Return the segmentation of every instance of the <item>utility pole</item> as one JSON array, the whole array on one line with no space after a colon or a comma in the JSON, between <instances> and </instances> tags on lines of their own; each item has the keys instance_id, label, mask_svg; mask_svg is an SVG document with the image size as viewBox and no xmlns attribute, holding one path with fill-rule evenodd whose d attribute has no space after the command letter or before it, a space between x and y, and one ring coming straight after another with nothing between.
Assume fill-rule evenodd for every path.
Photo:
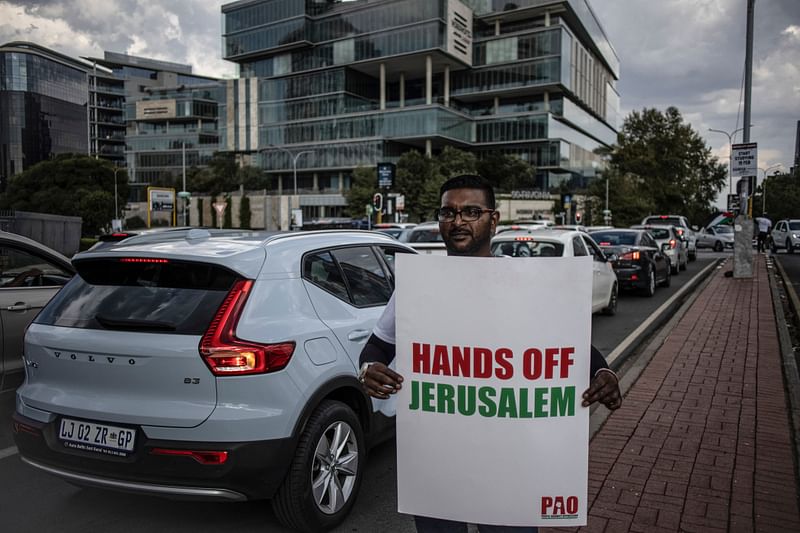
<instances>
[{"instance_id":1,"label":"utility pole","mask_svg":"<svg viewBox=\"0 0 800 533\"><path fill-rule=\"evenodd\" d=\"M185 195L186 191L186 163L185 140L182 144L182 192L184 193L183 198L182 207L183 205L182 218L182 226L187 226L187 212L187 199Z\"/></svg>"},{"instance_id":2,"label":"utility pole","mask_svg":"<svg viewBox=\"0 0 800 533\"><path fill-rule=\"evenodd\" d=\"M754 231L752 219L747 216L748 210L748 195L754 191L748 191L740 198L740 214L736 216L734 223L734 251L733 274L734 278L753 278L754 259L752 241ZM752 78L752 61L753 39L754 16L755 0L748 0L747 5L746 40L745 69L744 108L743 143L750 143L750 137Z\"/></svg>"}]
</instances>

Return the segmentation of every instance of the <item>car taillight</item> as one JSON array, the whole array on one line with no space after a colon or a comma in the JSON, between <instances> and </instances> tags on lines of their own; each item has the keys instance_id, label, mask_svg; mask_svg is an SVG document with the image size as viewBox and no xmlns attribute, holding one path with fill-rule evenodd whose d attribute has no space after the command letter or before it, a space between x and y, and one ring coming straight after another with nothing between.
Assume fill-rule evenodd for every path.
<instances>
[{"instance_id":1,"label":"car taillight","mask_svg":"<svg viewBox=\"0 0 800 533\"><path fill-rule=\"evenodd\" d=\"M141 263L160 264L164 264L169 263L169 259L149 258L120 258L118 262L125 263Z\"/></svg>"},{"instance_id":2,"label":"car taillight","mask_svg":"<svg viewBox=\"0 0 800 533\"><path fill-rule=\"evenodd\" d=\"M534 241L534 239L533 237L525 236L518 236L520 237L515 237L515 241L526 242Z\"/></svg>"},{"instance_id":3,"label":"car taillight","mask_svg":"<svg viewBox=\"0 0 800 533\"><path fill-rule=\"evenodd\" d=\"M677 242L675 239L671 239L669 242L670 247L671 249L675 249L677 244Z\"/></svg>"},{"instance_id":4,"label":"car taillight","mask_svg":"<svg viewBox=\"0 0 800 533\"><path fill-rule=\"evenodd\" d=\"M626 261L638 261L640 258L640 252L638 251L632 251L634 252L629 252L621 255L619 259Z\"/></svg>"},{"instance_id":5,"label":"car taillight","mask_svg":"<svg viewBox=\"0 0 800 533\"><path fill-rule=\"evenodd\" d=\"M199 348L200 353L214 375L220 376L229 375L246 375L273 372L283 369L289 362L293 354L295 343L261 344L243 341L236 337L235 332L237 324L253 285L253 280L239 280L234 285L218 310L207 331L201 340Z\"/></svg>"},{"instance_id":6,"label":"car taillight","mask_svg":"<svg viewBox=\"0 0 800 533\"><path fill-rule=\"evenodd\" d=\"M176 449L154 448L149 452L154 455L177 456L183 456L191 458L203 465L222 465L228 460L228 451L190 450Z\"/></svg>"}]
</instances>

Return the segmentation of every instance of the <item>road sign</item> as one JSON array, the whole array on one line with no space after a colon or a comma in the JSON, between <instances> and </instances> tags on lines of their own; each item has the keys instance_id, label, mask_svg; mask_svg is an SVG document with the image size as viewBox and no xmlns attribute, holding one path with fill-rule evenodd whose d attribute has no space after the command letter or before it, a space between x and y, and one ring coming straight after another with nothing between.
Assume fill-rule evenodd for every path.
<instances>
[{"instance_id":1,"label":"road sign","mask_svg":"<svg viewBox=\"0 0 800 533\"><path fill-rule=\"evenodd\" d=\"M227 206L227 202L216 202L212 203L212 207L216 210L217 214L218 225L219 229L222 229L223 223L223 215Z\"/></svg>"},{"instance_id":2,"label":"road sign","mask_svg":"<svg viewBox=\"0 0 800 533\"><path fill-rule=\"evenodd\" d=\"M738 211L740 206L739 198L739 194L727 194L727 211Z\"/></svg>"},{"instance_id":3,"label":"road sign","mask_svg":"<svg viewBox=\"0 0 800 533\"><path fill-rule=\"evenodd\" d=\"M735 177L756 176L758 168L757 159L757 143L742 143L740 144L733 144L731 148L731 176Z\"/></svg>"},{"instance_id":4,"label":"road sign","mask_svg":"<svg viewBox=\"0 0 800 533\"><path fill-rule=\"evenodd\" d=\"M377 163L378 185L378 189L391 189L393 186L396 167L393 163Z\"/></svg>"}]
</instances>

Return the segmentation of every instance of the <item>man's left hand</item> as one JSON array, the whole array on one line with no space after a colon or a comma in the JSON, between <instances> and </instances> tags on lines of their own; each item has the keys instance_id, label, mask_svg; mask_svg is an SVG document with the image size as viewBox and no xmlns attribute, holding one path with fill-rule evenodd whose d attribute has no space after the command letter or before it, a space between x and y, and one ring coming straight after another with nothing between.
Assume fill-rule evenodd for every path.
<instances>
[{"instance_id":1,"label":"man's left hand","mask_svg":"<svg viewBox=\"0 0 800 533\"><path fill-rule=\"evenodd\" d=\"M583 394L583 399L582 406L587 407L593 403L598 401L611 410L616 410L621 406L622 400L621 393L616 375L612 372L604 371L599 371L592 380L589 387Z\"/></svg>"}]
</instances>

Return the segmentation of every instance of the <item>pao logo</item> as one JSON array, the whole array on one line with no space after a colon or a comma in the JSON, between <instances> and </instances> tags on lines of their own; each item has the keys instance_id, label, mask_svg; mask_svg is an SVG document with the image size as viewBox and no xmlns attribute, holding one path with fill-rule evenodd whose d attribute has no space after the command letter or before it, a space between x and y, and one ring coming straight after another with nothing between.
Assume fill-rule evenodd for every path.
<instances>
[{"instance_id":1,"label":"pao logo","mask_svg":"<svg viewBox=\"0 0 800 533\"><path fill-rule=\"evenodd\" d=\"M577 496L543 496L541 499L541 518L555 520L577 518L579 505L579 500Z\"/></svg>"}]
</instances>

